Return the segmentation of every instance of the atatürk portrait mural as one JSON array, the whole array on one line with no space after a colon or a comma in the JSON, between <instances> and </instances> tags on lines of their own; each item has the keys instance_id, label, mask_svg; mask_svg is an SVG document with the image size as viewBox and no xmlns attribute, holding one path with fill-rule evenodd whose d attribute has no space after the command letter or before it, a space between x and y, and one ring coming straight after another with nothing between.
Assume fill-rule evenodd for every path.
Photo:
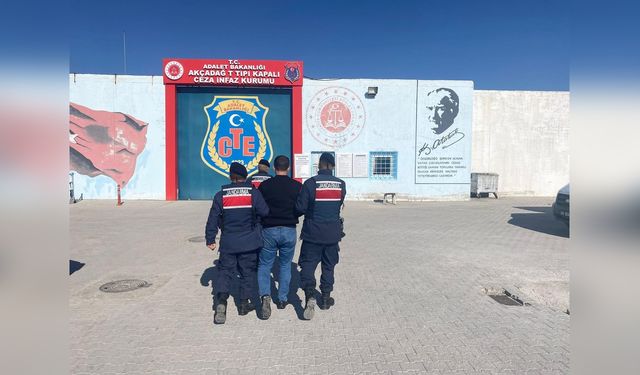
<instances>
[{"instance_id":1,"label":"atat\u00fcrk portrait mural","mask_svg":"<svg viewBox=\"0 0 640 375\"><path fill-rule=\"evenodd\" d=\"M427 94L427 106L428 120L433 126L431 129L433 133L439 135L448 129L453 123L459 111L459 99L457 94L452 90L448 88L439 88L431 91Z\"/></svg>"}]
</instances>

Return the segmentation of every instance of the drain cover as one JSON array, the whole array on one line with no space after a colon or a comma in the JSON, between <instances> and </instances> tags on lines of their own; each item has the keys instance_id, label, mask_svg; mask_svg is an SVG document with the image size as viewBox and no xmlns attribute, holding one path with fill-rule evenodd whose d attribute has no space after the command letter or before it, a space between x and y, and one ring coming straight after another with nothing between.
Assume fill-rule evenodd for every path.
<instances>
[{"instance_id":1,"label":"drain cover","mask_svg":"<svg viewBox=\"0 0 640 375\"><path fill-rule=\"evenodd\" d=\"M120 280L107 283L103 285L99 288L102 292L113 293L125 292L134 290L152 285L143 280L131 279L129 280Z\"/></svg>"},{"instance_id":2,"label":"drain cover","mask_svg":"<svg viewBox=\"0 0 640 375\"><path fill-rule=\"evenodd\" d=\"M205 237L203 236L196 236L188 239L189 242L197 243L201 242L205 242Z\"/></svg>"}]
</instances>

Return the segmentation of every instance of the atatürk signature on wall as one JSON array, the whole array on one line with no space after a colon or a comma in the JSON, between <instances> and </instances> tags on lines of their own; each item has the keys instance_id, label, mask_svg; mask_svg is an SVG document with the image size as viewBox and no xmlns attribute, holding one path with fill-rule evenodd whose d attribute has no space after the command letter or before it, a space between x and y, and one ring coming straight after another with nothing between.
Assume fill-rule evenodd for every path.
<instances>
[{"instance_id":1,"label":"atat\u00fcrk signature on wall","mask_svg":"<svg viewBox=\"0 0 640 375\"><path fill-rule=\"evenodd\" d=\"M418 156L420 156L424 153L425 156L430 154L433 151L440 147L443 149L445 149L462 140L466 135L460 131L458 127L442 137L438 138L432 142L425 142L419 150Z\"/></svg>"}]
</instances>

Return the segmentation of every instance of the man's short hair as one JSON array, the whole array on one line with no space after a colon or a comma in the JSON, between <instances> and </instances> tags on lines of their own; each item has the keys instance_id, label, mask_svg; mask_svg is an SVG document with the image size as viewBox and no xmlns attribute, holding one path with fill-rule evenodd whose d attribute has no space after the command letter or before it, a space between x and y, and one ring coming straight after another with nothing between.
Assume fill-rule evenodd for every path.
<instances>
[{"instance_id":1,"label":"man's short hair","mask_svg":"<svg viewBox=\"0 0 640 375\"><path fill-rule=\"evenodd\" d=\"M287 156L283 155L280 155L275 158L274 163L274 169L280 171L286 171L290 166L290 160Z\"/></svg>"},{"instance_id":2,"label":"man's short hair","mask_svg":"<svg viewBox=\"0 0 640 375\"><path fill-rule=\"evenodd\" d=\"M320 157L319 160L319 164L318 162L319 169L327 169L335 167L335 160L333 154L332 154L328 152L323 152ZM321 168L324 167L326 168Z\"/></svg>"},{"instance_id":3,"label":"man's short hair","mask_svg":"<svg viewBox=\"0 0 640 375\"><path fill-rule=\"evenodd\" d=\"M329 152L323 152L320 156L320 163L318 164L326 165L332 167L336 166L336 161L332 154Z\"/></svg>"},{"instance_id":4,"label":"man's short hair","mask_svg":"<svg viewBox=\"0 0 640 375\"><path fill-rule=\"evenodd\" d=\"M231 173L230 176L230 180L233 181L246 180L247 177L236 173Z\"/></svg>"}]
</instances>

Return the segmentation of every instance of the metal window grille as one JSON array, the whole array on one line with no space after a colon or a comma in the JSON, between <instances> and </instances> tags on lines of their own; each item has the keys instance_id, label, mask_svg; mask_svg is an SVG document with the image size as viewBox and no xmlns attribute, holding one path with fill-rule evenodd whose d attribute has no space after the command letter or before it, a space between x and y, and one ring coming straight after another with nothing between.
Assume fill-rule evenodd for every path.
<instances>
[{"instance_id":1,"label":"metal window grille","mask_svg":"<svg viewBox=\"0 0 640 375\"><path fill-rule=\"evenodd\" d=\"M370 177L374 179L397 179L397 152L371 152L369 160L370 160Z\"/></svg>"}]
</instances>

